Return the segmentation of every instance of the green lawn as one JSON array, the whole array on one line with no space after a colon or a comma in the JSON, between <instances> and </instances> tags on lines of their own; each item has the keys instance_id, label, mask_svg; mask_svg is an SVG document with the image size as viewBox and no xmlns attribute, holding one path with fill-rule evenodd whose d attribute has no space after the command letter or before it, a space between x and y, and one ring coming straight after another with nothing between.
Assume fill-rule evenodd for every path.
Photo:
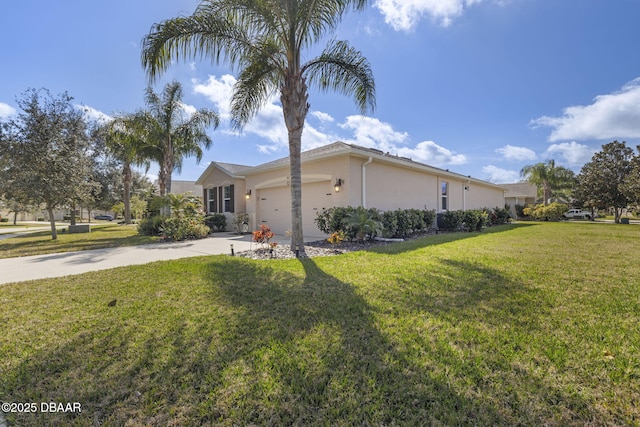
<instances>
[{"instance_id":1,"label":"green lawn","mask_svg":"<svg viewBox=\"0 0 640 427\"><path fill-rule=\"evenodd\" d=\"M529 426L640 425L640 268L637 258L639 226L567 222L496 227L479 234L446 234L325 259L256 261L221 256L164 262L69 277L2 286L0 294L0 399L6 402L80 402L82 414L8 414L9 425L103 425L108 426L223 425L466 425Z\"/></svg>"},{"instance_id":2,"label":"green lawn","mask_svg":"<svg viewBox=\"0 0 640 427\"><path fill-rule=\"evenodd\" d=\"M137 226L125 226L114 224L102 224L98 225L92 224L90 233L79 233L71 234L58 230L58 240L51 240L51 230L34 232L8 239L0 240L0 258L7 258L34 255L76 251L91 249L97 249L110 247L129 246L157 242L156 237L138 235Z\"/></svg>"}]
</instances>

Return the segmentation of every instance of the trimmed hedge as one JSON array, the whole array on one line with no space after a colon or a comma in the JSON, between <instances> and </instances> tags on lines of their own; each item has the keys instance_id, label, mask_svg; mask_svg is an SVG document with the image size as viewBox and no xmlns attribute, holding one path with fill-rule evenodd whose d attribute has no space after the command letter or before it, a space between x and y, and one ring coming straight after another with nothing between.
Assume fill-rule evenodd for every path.
<instances>
[{"instance_id":1,"label":"trimmed hedge","mask_svg":"<svg viewBox=\"0 0 640 427\"><path fill-rule=\"evenodd\" d=\"M348 240L354 240L358 234L358 228L353 226L353 220L349 226L349 219L357 215L362 217L366 213L369 219L380 224L382 229L382 236L387 238L391 237L402 238L418 232L430 229L434 223L436 218L435 211L431 210L407 209L398 209L394 211L387 211L383 212L374 208L350 207L336 207L325 210L317 214L315 221L319 229L326 234L330 234L342 232ZM376 233L370 233L369 238L374 237Z\"/></svg>"}]
</instances>

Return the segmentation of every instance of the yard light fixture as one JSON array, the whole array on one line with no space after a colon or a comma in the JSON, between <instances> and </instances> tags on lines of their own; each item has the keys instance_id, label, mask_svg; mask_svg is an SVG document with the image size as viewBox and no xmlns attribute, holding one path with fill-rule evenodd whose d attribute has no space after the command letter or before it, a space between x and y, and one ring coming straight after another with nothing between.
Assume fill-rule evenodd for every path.
<instances>
[{"instance_id":1,"label":"yard light fixture","mask_svg":"<svg viewBox=\"0 0 640 427\"><path fill-rule=\"evenodd\" d=\"M339 192L343 183L343 180L339 178L335 181L334 188L335 192Z\"/></svg>"},{"instance_id":2,"label":"yard light fixture","mask_svg":"<svg viewBox=\"0 0 640 427\"><path fill-rule=\"evenodd\" d=\"M234 245L232 244L230 244L231 256L235 256L234 247Z\"/></svg>"},{"instance_id":3,"label":"yard light fixture","mask_svg":"<svg viewBox=\"0 0 640 427\"><path fill-rule=\"evenodd\" d=\"M251 189L247 190L247 191L245 195L245 199L248 199L246 200L250 199L251 193L252 195Z\"/></svg>"}]
</instances>

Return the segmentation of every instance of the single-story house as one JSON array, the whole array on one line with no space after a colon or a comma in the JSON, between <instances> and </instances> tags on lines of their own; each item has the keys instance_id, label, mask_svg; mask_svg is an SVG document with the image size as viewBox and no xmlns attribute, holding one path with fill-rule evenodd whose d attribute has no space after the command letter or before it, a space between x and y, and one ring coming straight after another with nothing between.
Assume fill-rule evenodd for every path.
<instances>
[{"instance_id":1,"label":"single-story house","mask_svg":"<svg viewBox=\"0 0 640 427\"><path fill-rule=\"evenodd\" d=\"M461 210L488 207L505 207L504 189L498 185L420 163L408 158L400 157L374 149L338 142L301 153L303 229L306 236L322 236L314 221L318 213L329 208L339 206L353 206L374 207L384 211L402 208L432 209L439 212L445 210ZM265 223L277 234L284 234L291 226L289 159L283 158L256 166L249 166L216 162L211 162L195 184L202 186L207 213L223 213L231 217L234 213L245 212L250 216L250 229L255 229Z\"/></svg>"},{"instance_id":2,"label":"single-story house","mask_svg":"<svg viewBox=\"0 0 640 427\"><path fill-rule=\"evenodd\" d=\"M515 205L527 206L536 204L538 197L538 189L536 185L528 182L519 182L521 183L506 184L502 184L502 187L506 189L505 198L505 202L510 208L511 213L513 217L516 217L516 212Z\"/></svg>"}]
</instances>

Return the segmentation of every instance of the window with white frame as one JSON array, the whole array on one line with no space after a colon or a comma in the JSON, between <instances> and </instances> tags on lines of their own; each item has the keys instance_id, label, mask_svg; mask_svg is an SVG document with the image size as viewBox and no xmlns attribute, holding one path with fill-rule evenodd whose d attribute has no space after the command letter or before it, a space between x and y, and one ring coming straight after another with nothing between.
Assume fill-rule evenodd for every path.
<instances>
[{"instance_id":1,"label":"window with white frame","mask_svg":"<svg viewBox=\"0 0 640 427\"><path fill-rule=\"evenodd\" d=\"M224 212L233 212L232 207L232 197L231 186L224 186L223 189L223 200Z\"/></svg>"},{"instance_id":2,"label":"window with white frame","mask_svg":"<svg viewBox=\"0 0 640 427\"><path fill-rule=\"evenodd\" d=\"M217 188L210 188L212 189L208 189L208 212L212 213L216 213L218 211L217 202Z\"/></svg>"},{"instance_id":3,"label":"window with white frame","mask_svg":"<svg viewBox=\"0 0 640 427\"><path fill-rule=\"evenodd\" d=\"M441 184L441 209L444 210L448 210L448 182L442 181Z\"/></svg>"}]
</instances>

